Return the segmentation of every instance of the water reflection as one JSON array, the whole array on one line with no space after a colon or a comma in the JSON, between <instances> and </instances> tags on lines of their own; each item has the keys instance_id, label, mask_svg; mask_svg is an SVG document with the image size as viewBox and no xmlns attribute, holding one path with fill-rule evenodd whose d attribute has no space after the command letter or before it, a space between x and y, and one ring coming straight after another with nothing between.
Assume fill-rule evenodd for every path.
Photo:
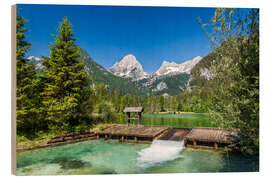
<instances>
[{"instance_id":1,"label":"water reflection","mask_svg":"<svg viewBox=\"0 0 270 180\"><path fill-rule=\"evenodd\" d=\"M159 125L175 127L199 127L197 126L204 127L215 127L211 120L210 119L208 114L204 113L185 113L187 114L181 113L183 114L143 114L142 119L142 124L145 125L151 125L149 126ZM126 123L125 117L124 115L120 115L119 117L113 120L113 123L117 123L124 124ZM131 124L137 124L137 121L131 121Z\"/></svg>"}]
</instances>

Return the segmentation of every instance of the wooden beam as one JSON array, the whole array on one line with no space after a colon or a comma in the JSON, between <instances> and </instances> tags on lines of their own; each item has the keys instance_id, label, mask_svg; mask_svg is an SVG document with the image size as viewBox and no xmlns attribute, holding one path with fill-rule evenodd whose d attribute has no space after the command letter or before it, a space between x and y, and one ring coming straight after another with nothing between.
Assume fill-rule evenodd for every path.
<instances>
[{"instance_id":1,"label":"wooden beam","mask_svg":"<svg viewBox=\"0 0 270 180\"><path fill-rule=\"evenodd\" d=\"M218 144L216 143L214 143L214 146L217 151L218 148Z\"/></svg>"},{"instance_id":2,"label":"wooden beam","mask_svg":"<svg viewBox=\"0 0 270 180\"><path fill-rule=\"evenodd\" d=\"M141 125L142 124L141 120L142 122L141 113L140 111L138 114L139 118L138 116L138 122L139 120L138 124Z\"/></svg>"},{"instance_id":3,"label":"wooden beam","mask_svg":"<svg viewBox=\"0 0 270 180\"><path fill-rule=\"evenodd\" d=\"M126 113L127 117L127 124L129 127L130 119L130 112L128 112Z\"/></svg>"},{"instance_id":4,"label":"wooden beam","mask_svg":"<svg viewBox=\"0 0 270 180\"><path fill-rule=\"evenodd\" d=\"M197 145L196 141L193 141L193 145L196 149Z\"/></svg>"},{"instance_id":5,"label":"wooden beam","mask_svg":"<svg viewBox=\"0 0 270 180\"><path fill-rule=\"evenodd\" d=\"M139 120L139 118L127 118L130 120Z\"/></svg>"}]
</instances>

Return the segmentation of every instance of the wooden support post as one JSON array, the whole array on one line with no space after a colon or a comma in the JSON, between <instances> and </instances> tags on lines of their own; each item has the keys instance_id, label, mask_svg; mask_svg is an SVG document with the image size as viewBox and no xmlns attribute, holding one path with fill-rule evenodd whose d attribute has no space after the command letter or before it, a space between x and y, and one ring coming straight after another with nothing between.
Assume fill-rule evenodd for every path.
<instances>
[{"instance_id":1,"label":"wooden support post","mask_svg":"<svg viewBox=\"0 0 270 180\"><path fill-rule=\"evenodd\" d=\"M121 142L124 142L124 136L121 137Z\"/></svg>"},{"instance_id":2,"label":"wooden support post","mask_svg":"<svg viewBox=\"0 0 270 180\"><path fill-rule=\"evenodd\" d=\"M214 146L217 151L218 148L218 144L216 143L214 143Z\"/></svg>"},{"instance_id":3,"label":"wooden support post","mask_svg":"<svg viewBox=\"0 0 270 180\"><path fill-rule=\"evenodd\" d=\"M99 135L97 133L97 139L99 139Z\"/></svg>"},{"instance_id":4,"label":"wooden support post","mask_svg":"<svg viewBox=\"0 0 270 180\"><path fill-rule=\"evenodd\" d=\"M141 112L138 113L139 118L138 116L139 121L138 124L141 125L142 123Z\"/></svg>"},{"instance_id":5,"label":"wooden support post","mask_svg":"<svg viewBox=\"0 0 270 180\"><path fill-rule=\"evenodd\" d=\"M108 138L107 134L106 134L104 139L107 140Z\"/></svg>"},{"instance_id":6,"label":"wooden support post","mask_svg":"<svg viewBox=\"0 0 270 180\"><path fill-rule=\"evenodd\" d=\"M193 145L195 149L197 146L197 145L196 141L193 141Z\"/></svg>"},{"instance_id":7,"label":"wooden support post","mask_svg":"<svg viewBox=\"0 0 270 180\"><path fill-rule=\"evenodd\" d=\"M134 140L134 142L137 143L137 137L135 135Z\"/></svg>"},{"instance_id":8,"label":"wooden support post","mask_svg":"<svg viewBox=\"0 0 270 180\"><path fill-rule=\"evenodd\" d=\"M127 112L126 116L127 114L127 126L129 126L130 120L130 112Z\"/></svg>"}]
</instances>

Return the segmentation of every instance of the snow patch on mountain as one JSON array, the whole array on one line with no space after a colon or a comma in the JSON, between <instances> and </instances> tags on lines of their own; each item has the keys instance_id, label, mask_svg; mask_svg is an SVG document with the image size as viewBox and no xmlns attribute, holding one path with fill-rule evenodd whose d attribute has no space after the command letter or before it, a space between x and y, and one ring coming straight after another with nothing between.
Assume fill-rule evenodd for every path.
<instances>
[{"instance_id":1,"label":"snow patch on mountain","mask_svg":"<svg viewBox=\"0 0 270 180\"><path fill-rule=\"evenodd\" d=\"M31 56L30 56L26 59L28 60L34 64L36 69L40 69L44 67L42 64L42 62L40 58L39 57Z\"/></svg>"},{"instance_id":2,"label":"snow patch on mountain","mask_svg":"<svg viewBox=\"0 0 270 180\"><path fill-rule=\"evenodd\" d=\"M205 68L201 69L200 70L200 76L204 77L208 80L212 78L213 76L213 75L210 71L209 69Z\"/></svg>"},{"instance_id":3,"label":"snow patch on mountain","mask_svg":"<svg viewBox=\"0 0 270 180\"><path fill-rule=\"evenodd\" d=\"M167 93L165 93L161 95L165 98L167 98L171 96Z\"/></svg>"},{"instance_id":4,"label":"snow patch on mountain","mask_svg":"<svg viewBox=\"0 0 270 180\"><path fill-rule=\"evenodd\" d=\"M161 82L157 85L155 89L152 90L154 91L161 91L168 88L166 83L162 81L163 82Z\"/></svg>"},{"instance_id":5,"label":"snow patch on mountain","mask_svg":"<svg viewBox=\"0 0 270 180\"><path fill-rule=\"evenodd\" d=\"M153 74L157 76L172 75L183 73L187 73L190 74L191 69L203 58L199 56L198 56L193 59L180 64L178 64L174 62L163 61L163 62L160 68Z\"/></svg>"},{"instance_id":6,"label":"snow patch on mountain","mask_svg":"<svg viewBox=\"0 0 270 180\"><path fill-rule=\"evenodd\" d=\"M29 56L27 59L31 61L39 61L42 60L38 57L33 56Z\"/></svg>"}]
</instances>

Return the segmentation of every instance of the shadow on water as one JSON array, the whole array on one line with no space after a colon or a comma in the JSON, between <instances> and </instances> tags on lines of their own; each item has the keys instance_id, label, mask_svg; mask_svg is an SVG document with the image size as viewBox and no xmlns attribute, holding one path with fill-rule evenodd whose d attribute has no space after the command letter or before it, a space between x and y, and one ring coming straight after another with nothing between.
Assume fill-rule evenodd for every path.
<instances>
[{"instance_id":1,"label":"shadow on water","mask_svg":"<svg viewBox=\"0 0 270 180\"><path fill-rule=\"evenodd\" d=\"M251 156L249 157L241 155L243 154L238 153L234 152L236 153L224 153L223 156L223 163L224 161L223 170L225 172L258 172L259 170L259 157L257 156Z\"/></svg>"},{"instance_id":2,"label":"shadow on water","mask_svg":"<svg viewBox=\"0 0 270 180\"><path fill-rule=\"evenodd\" d=\"M69 167L67 164L70 163L71 165L70 167L74 167L82 165L83 162L75 161L73 160L77 159L86 154L93 152L93 146L81 146L81 143L77 143L73 144L67 144L67 145L51 147L33 150L20 152L16 154L20 154L17 158L17 167L19 168L23 168L31 165L37 163L45 164L49 162L50 163L56 163L60 164L63 168Z\"/></svg>"},{"instance_id":3,"label":"shadow on water","mask_svg":"<svg viewBox=\"0 0 270 180\"><path fill-rule=\"evenodd\" d=\"M61 160L55 160L51 161L51 163L55 163L60 164L62 170L63 169L76 169L84 167L85 163L79 160L73 160L63 159ZM88 165L89 166L91 166L89 162Z\"/></svg>"}]
</instances>

